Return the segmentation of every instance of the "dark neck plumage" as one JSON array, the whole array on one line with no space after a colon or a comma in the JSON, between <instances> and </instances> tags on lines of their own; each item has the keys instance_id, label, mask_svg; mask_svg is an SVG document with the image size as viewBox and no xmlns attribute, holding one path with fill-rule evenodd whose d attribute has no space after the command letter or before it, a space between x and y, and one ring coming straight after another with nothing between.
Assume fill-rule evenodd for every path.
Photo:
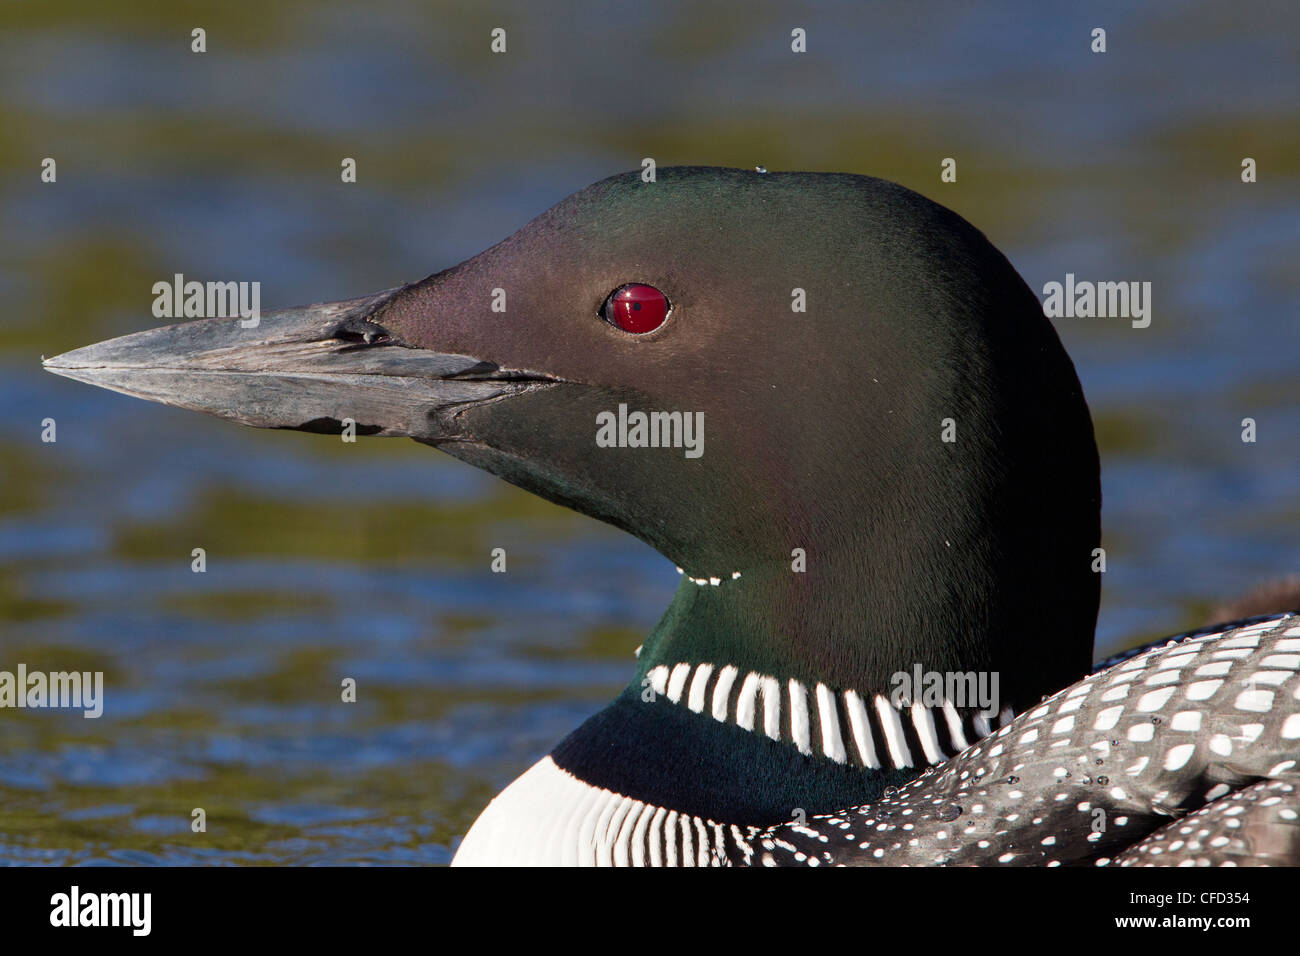
<instances>
[{"instance_id":1,"label":"dark neck plumage","mask_svg":"<svg viewBox=\"0 0 1300 956\"><path fill-rule=\"evenodd\" d=\"M919 774L919 768L869 770L802 753L789 741L776 741L733 724L715 721L660 697L656 700L643 699L641 688L630 687L612 703L577 729L550 753L556 765L589 785L678 812L725 824L770 825L807 815L832 811L877 799L887 786L900 786Z\"/></svg>"},{"instance_id":2,"label":"dark neck plumage","mask_svg":"<svg viewBox=\"0 0 1300 956\"><path fill-rule=\"evenodd\" d=\"M838 681L799 653L809 642L769 627L744 629L744 595L773 594L776 582L751 569L750 573L697 576L686 572L675 600L640 652L636 678L616 701L570 736L551 754L559 766L593 786L714 821L755 825L792 818L800 808L810 815L877 798L885 786L896 786L960 751L1008 718L1012 709L996 684L969 684L970 699L951 695L952 688L874 681L868 668L858 672L858 680ZM917 671L909 664L906 676L909 681Z\"/></svg>"},{"instance_id":3,"label":"dark neck plumage","mask_svg":"<svg viewBox=\"0 0 1300 956\"><path fill-rule=\"evenodd\" d=\"M954 754L998 724L999 718L1071 683L1087 671L1099 580L1089 567L1097 532L1095 452L1089 442L1081 442L1079 476L1054 481L1061 462L1024 447L1030 438L1010 427L970 431L957 451L931 441L910 449L888 449L869 496L844 476L853 469L841 462L835 487L825 493L781 494L776 486L754 499L769 517L736 533L719 516L741 512L745 502L695 501L691 516L671 526L692 539L684 546L647 537L682 565L682 581L668 610L644 643L634 681L615 703L572 735L552 754L559 765L594 786L720 822L755 823L790 818L793 809L822 813L875 798L882 789ZM899 702L898 674L973 681L966 699ZM1061 509L1060 497L1078 492L1078 502ZM980 724L970 695L989 713ZM980 690L996 694L994 701L978 700Z\"/></svg>"}]
</instances>

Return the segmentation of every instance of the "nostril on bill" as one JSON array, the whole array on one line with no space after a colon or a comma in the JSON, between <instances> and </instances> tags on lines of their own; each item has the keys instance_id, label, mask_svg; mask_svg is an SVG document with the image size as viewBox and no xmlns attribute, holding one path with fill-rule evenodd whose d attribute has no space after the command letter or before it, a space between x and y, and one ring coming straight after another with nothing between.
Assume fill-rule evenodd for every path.
<instances>
[{"instance_id":1,"label":"nostril on bill","mask_svg":"<svg viewBox=\"0 0 1300 956\"><path fill-rule=\"evenodd\" d=\"M350 344L372 345L389 343L393 341L392 335L382 326L363 318L350 317L339 324L333 332L332 337L337 340Z\"/></svg>"}]
</instances>

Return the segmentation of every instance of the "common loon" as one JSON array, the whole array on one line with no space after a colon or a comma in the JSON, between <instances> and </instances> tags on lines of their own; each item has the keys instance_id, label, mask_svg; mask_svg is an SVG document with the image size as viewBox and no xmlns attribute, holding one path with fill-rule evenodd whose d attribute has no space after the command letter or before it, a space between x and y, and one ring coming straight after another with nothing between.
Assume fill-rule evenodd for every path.
<instances>
[{"instance_id":1,"label":"common loon","mask_svg":"<svg viewBox=\"0 0 1300 956\"><path fill-rule=\"evenodd\" d=\"M680 864L1300 862L1296 754L1300 747L1300 618L1279 616L1174 639L1089 672L1099 596L1100 480L1092 423L1075 371L1040 303L1006 259L963 218L905 188L867 176L685 167L611 177L570 196L506 240L455 268L374 296L265 314L254 328L220 317L127 335L46 360L48 370L107 388L264 427L411 437L645 540L683 572L674 600L643 646L628 689L504 790L464 836L454 863Z\"/></svg>"}]
</instances>

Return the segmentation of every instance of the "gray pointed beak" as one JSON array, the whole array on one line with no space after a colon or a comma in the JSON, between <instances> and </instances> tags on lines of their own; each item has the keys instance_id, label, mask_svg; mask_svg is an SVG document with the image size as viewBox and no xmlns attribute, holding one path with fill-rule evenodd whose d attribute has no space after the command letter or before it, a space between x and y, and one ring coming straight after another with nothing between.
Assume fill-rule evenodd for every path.
<instances>
[{"instance_id":1,"label":"gray pointed beak","mask_svg":"<svg viewBox=\"0 0 1300 956\"><path fill-rule=\"evenodd\" d=\"M503 370L478 358L411 347L396 339L373 318L396 290L358 299L263 313L254 326L238 318L214 318L153 329L101 342L44 360L44 367L53 373L151 401L208 413L256 427L338 432L350 420L359 434L412 437L430 441L454 440L453 414L460 407L548 386L553 381L541 375Z\"/></svg>"}]
</instances>

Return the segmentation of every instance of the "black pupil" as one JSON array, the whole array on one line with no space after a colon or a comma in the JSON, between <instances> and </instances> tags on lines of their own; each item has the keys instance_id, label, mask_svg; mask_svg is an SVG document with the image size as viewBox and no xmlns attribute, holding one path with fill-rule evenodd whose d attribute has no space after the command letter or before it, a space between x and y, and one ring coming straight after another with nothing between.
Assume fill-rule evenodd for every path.
<instances>
[{"instance_id":1,"label":"black pupil","mask_svg":"<svg viewBox=\"0 0 1300 956\"><path fill-rule=\"evenodd\" d=\"M635 302L631 305L634 311L639 311L642 307L641 302Z\"/></svg>"}]
</instances>

